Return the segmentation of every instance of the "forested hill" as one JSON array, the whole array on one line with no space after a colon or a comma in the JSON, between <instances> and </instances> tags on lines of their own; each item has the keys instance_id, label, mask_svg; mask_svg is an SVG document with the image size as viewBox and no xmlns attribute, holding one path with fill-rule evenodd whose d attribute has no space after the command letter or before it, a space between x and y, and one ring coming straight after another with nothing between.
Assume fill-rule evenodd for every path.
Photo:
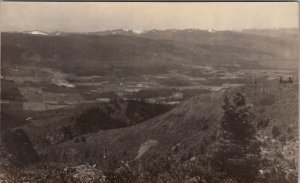
<instances>
[{"instance_id":1,"label":"forested hill","mask_svg":"<svg viewBox=\"0 0 300 183\"><path fill-rule=\"evenodd\" d=\"M165 72L166 67L177 66L184 64L214 65L212 64L223 65L233 64L248 67L275 67L281 64L289 65L290 63L294 64L297 59L297 43L292 39L285 39L245 33L226 31L216 32L192 31L177 31L173 32L155 31L150 31L141 35L130 36L121 34L113 35L77 34L47 35L35 35L24 33L2 33L2 64L19 63L37 63L58 68L64 71L77 73L87 75L98 74L102 74L109 71L109 68L115 67L130 68L131 70L145 72Z\"/></svg>"}]
</instances>

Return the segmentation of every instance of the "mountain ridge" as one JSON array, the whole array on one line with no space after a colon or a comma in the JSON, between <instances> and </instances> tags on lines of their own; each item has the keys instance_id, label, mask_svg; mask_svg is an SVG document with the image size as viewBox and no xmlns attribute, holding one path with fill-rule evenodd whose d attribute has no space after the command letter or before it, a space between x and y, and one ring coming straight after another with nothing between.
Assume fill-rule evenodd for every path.
<instances>
[{"instance_id":1,"label":"mountain ridge","mask_svg":"<svg viewBox=\"0 0 300 183\"><path fill-rule=\"evenodd\" d=\"M91 34L41 35L36 35L21 33L2 33L2 52L6 53L2 58L2 63L5 64L14 61L22 63L27 62L35 62L50 65L59 68L68 72L77 72L81 71L85 74L97 74L104 72L103 65L122 67L127 66L140 68L153 66L157 67L181 65L184 64L194 64L201 65L205 64L218 65L237 64L248 67L279 67L276 65L286 65L295 64L297 60L297 44L292 41L264 36L230 32L213 33L185 34L182 36L176 32L171 37L151 38L154 35L146 36L110 35L100 36ZM43 44L45 40L48 44Z\"/></svg>"}]
</instances>

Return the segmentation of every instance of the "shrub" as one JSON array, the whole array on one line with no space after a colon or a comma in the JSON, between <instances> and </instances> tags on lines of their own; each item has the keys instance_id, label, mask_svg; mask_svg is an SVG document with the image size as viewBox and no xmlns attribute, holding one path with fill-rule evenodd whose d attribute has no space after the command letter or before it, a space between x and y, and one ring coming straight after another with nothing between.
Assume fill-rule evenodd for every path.
<instances>
[{"instance_id":1,"label":"shrub","mask_svg":"<svg viewBox=\"0 0 300 183\"><path fill-rule=\"evenodd\" d=\"M270 119L269 118L265 118L261 120L257 123L257 128L262 129L268 127L269 123L270 123Z\"/></svg>"},{"instance_id":2,"label":"shrub","mask_svg":"<svg viewBox=\"0 0 300 183\"><path fill-rule=\"evenodd\" d=\"M85 144L86 140L86 139L83 135L81 138L81 142L84 142Z\"/></svg>"},{"instance_id":3,"label":"shrub","mask_svg":"<svg viewBox=\"0 0 300 183\"><path fill-rule=\"evenodd\" d=\"M274 138L275 138L280 135L280 130L278 126L273 126L272 130L272 134Z\"/></svg>"},{"instance_id":4,"label":"shrub","mask_svg":"<svg viewBox=\"0 0 300 183\"><path fill-rule=\"evenodd\" d=\"M64 139L67 140L69 140L73 138L74 136L72 129L70 125L66 125L68 126L61 126L63 127L59 130L63 133L64 137Z\"/></svg>"},{"instance_id":5,"label":"shrub","mask_svg":"<svg viewBox=\"0 0 300 183\"><path fill-rule=\"evenodd\" d=\"M282 136L281 136L279 140L284 144L285 144L287 139L285 135L284 135Z\"/></svg>"},{"instance_id":6,"label":"shrub","mask_svg":"<svg viewBox=\"0 0 300 183\"><path fill-rule=\"evenodd\" d=\"M264 98L260 100L259 104L262 105L272 105L275 101L275 96L270 94L264 97Z\"/></svg>"},{"instance_id":7,"label":"shrub","mask_svg":"<svg viewBox=\"0 0 300 183\"><path fill-rule=\"evenodd\" d=\"M209 123L208 119L204 118L201 119L202 127L202 131L205 131L209 129Z\"/></svg>"},{"instance_id":8,"label":"shrub","mask_svg":"<svg viewBox=\"0 0 300 183\"><path fill-rule=\"evenodd\" d=\"M224 174L216 172L209 167L203 166L201 162L197 161L188 161L182 162L174 156L166 155L159 155L150 157L137 161L133 161L129 163L125 163L119 168L115 171L109 171L105 170L106 176L112 180L118 182L130 182L134 183L145 182L160 182L158 183L167 182L177 183L186 182L198 182L221 183L237 183L233 178L226 177Z\"/></svg>"},{"instance_id":9,"label":"shrub","mask_svg":"<svg viewBox=\"0 0 300 183\"><path fill-rule=\"evenodd\" d=\"M206 148L202 143L200 146L200 149L199 150L202 155L205 151L206 149Z\"/></svg>"}]
</instances>

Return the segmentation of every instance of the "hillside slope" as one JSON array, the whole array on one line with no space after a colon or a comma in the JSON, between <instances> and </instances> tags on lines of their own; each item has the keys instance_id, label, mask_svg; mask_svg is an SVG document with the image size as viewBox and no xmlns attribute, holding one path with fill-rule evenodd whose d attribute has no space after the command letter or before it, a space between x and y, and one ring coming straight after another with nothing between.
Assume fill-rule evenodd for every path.
<instances>
[{"instance_id":1,"label":"hillside slope","mask_svg":"<svg viewBox=\"0 0 300 183\"><path fill-rule=\"evenodd\" d=\"M33 144L39 149L43 147L60 143L77 137L80 135L98 131L125 127L137 124L166 112L173 108L174 106L159 104L151 104L140 101L124 101L119 99L109 103L96 103L76 106L74 109L70 109L63 111L55 110L39 113L37 117L32 115L32 122L21 127L28 135Z\"/></svg>"},{"instance_id":2,"label":"hillside slope","mask_svg":"<svg viewBox=\"0 0 300 183\"><path fill-rule=\"evenodd\" d=\"M221 91L213 94L196 97L183 103L179 106L165 114L140 124L126 128L103 131L85 136L87 141L84 143L75 143L71 141L65 143L46 150L41 153L45 159L61 162L66 162L77 164L83 163L83 159L93 164L102 164L104 149L107 153L108 158L117 162L145 158L160 154L171 153L184 159L194 157L202 158L211 154L213 147L217 141L216 135L222 111L223 98L225 94L232 95L239 91L245 93L248 102L253 105L253 111L255 115L255 120L259 129L258 137L263 142L263 154L265 158L274 159L280 158L280 162L289 168L294 168L296 160L297 148L295 144L298 142L297 133L298 124L297 122L298 112L297 85L272 86L253 86L236 89L229 91ZM278 129L279 133L274 133L274 128Z\"/></svg>"}]
</instances>

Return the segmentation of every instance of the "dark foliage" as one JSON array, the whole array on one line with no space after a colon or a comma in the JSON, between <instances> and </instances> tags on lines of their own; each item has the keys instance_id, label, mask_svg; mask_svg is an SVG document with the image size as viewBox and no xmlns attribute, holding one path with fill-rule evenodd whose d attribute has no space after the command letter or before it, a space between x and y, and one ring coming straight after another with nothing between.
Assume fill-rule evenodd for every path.
<instances>
[{"instance_id":1,"label":"dark foliage","mask_svg":"<svg viewBox=\"0 0 300 183\"><path fill-rule=\"evenodd\" d=\"M23 119L17 118L17 117L6 113L2 111L1 112L1 122L0 124L1 128L0 126L1 131L5 131L11 129L15 127L21 126L29 123L27 122L29 121L27 121Z\"/></svg>"},{"instance_id":2,"label":"dark foliage","mask_svg":"<svg viewBox=\"0 0 300 183\"><path fill-rule=\"evenodd\" d=\"M265 118L261 120L257 123L257 128L259 129L268 127L269 123L270 123L270 119L269 118Z\"/></svg>"},{"instance_id":3,"label":"dark foliage","mask_svg":"<svg viewBox=\"0 0 300 183\"><path fill-rule=\"evenodd\" d=\"M204 118L203 117L200 121L200 122L202 125L202 130L205 131L209 129L209 123L208 119Z\"/></svg>"},{"instance_id":4,"label":"dark foliage","mask_svg":"<svg viewBox=\"0 0 300 183\"><path fill-rule=\"evenodd\" d=\"M270 95L265 96L264 98L260 100L259 104L262 105L272 105L275 101L275 96L270 94Z\"/></svg>"},{"instance_id":5,"label":"dark foliage","mask_svg":"<svg viewBox=\"0 0 300 183\"><path fill-rule=\"evenodd\" d=\"M86 142L86 138L83 136L80 138L81 142L85 143Z\"/></svg>"},{"instance_id":6,"label":"dark foliage","mask_svg":"<svg viewBox=\"0 0 300 183\"><path fill-rule=\"evenodd\" d=\"M125 102L121 100L115 96L116 97L111 97L111 103L102 105L101 107L92 107L87 109L80 114L75 119L73 118L71 125L63 126L60 130L64 136L64 140L69 140L80 135L90 133L96 132L100 130L106 130L111 129L122 128L128 126L137 124L157 116L170 110L172 106L161 104L151 104L144 101L136 101L130 100Z\"/></svg>"},{"instance_id":7,"label":"dark foliage","mask_svg":"<svg viewBox=\"0 0 300 183\"><path fill-rule=\"evenodd\" d=\"M120 180L126 180L129 182L172 182L176 183L187 182L198 182L221 183L237 183L234 179L226 177L224 174L215 171L208 167L204 166L198 161L192 161L194 162L187 161L183 162L179 159L169 154L165 154L167 155L162 155L150 157L146 159L135 161L130 162L123 165L116 171L106 170L104 172L108 179L119 180L122 182L124 182Z\"/></svg>"},{"instance_id":8,"label":"dark foliage","mask_svg":"<svg viewBox=\"0 0 300 183\"><path fill-rule=\"evenodd\" d=\"M73 128L69 125L65 126L64 125L61 129L62 134L63 133L65 139L72 139L74 135L72 129Z\"/></svg>"},{"instance_id":9,"label":"dark foliage","mask_svg":"<svg viewBox=\"0 0 300 183\"><path fill-rule=\"evenodd\" d=\"M223 116L221 120L221 134L219 138L220 144L214 158L215 167L221 171L226 173L230 176L235 178L241 182L253 182L258 175L258 171L260 166L260 145L255 136L256 134L256 130L255 125L251 119L251 106L246 103L246 99L244 95L238 92L231 102L227 95L224 99L224 103L223 108L224 112Z\"/></svg>"},{"instance_id":10,"label":"dark foliage","mask_svg":"<svg viewBox=\"0 0 300 183\"><path fill-rule=\"evenodd\" d=\"M280 135L280 130L278 126L273 126L272 130L272 134L274 138L275 138Z\"/></svg>"},{"instance_id":11,"label":"dark foliage","mask_svg":"<svg viewBox=\"0 0 300 183\"><path fill-rule=\"evenodd\" d=\"M127 125L121 121L117 119L112 118L108 113L106 113L102 110L100 108L94 107L95 108L91 108L84 112L78 117L74 126L76 132L80 134L84 134L94 132L96 132L100 130L104 130L118 128L124 127Z\"/></svg>"},{"instance_id":12,"label":"dark foliage","mask_svg":"<svg viewBox=\"0 0 300 183\"><path fill-rule=\"evenodd\" d=\"M14 165L19 166L25 165L30 163L34 163L39 161L39 158L37 153L27 135L22 129L11 130L5 132L2 136L2 142L6 148L8 153L9 152L14 156L11 156L10 160Z\"/></svg>"},{"instance_id":13,"label":"dark foliage","mask_svg":"<svg viewBox=\"0 0 300 183\"><path fill-rule=\"evenodd\" d=\"M132 120L139 121L144 121L152 118L168 111L172 108L171 107L167 105L159 104L155 104L147 103L142 100L138 101L133 100L129 100L127 105L126 112L125 112L127 117Z\"/></svg>"},{"instance_id":14,"label":"dark foliage","mask_svg":"<svg viewBox=\"0 0 300 183\"><path fill-rule=\"evenodd\" d=\"M17 85L16 84L13 80L1 79L1 99L4 100L8 100L23 101L25 100L18 89ZM3 72L2 69L1 71Z\"/></svg>"}]
</instances>

